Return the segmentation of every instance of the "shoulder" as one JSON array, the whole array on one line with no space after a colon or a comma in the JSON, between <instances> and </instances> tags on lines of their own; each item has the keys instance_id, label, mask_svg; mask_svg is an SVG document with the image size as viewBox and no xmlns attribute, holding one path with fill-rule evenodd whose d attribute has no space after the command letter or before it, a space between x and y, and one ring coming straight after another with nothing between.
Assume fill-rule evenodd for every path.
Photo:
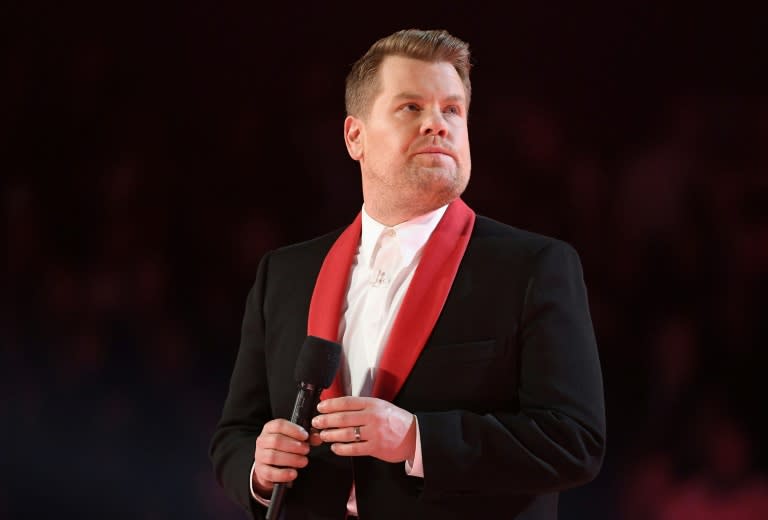
<instances>
[{"instance_id":1,"label":"shoulder","mask_svg":"<svg viewBox=\"0 0 768 520\"><path fill-rule=\"evenodd\" d=\"M254 286L260 292L277 291L281 293L289 294L314 284L315 279L329 250L343 230L342 228L315 238L270 250L262 256L258 267Z\"/></svg>"},{"instance_id":2,"label":"shoulder","mask_svg":"<svg viewBox=\"0 0 768 520\"><path fill-rule=\"evenodd\" d=\"M317 257L324 258L330 248L340 235L345 228L340 228L315 238L308 240L288 245L272 250L267 253L271 260L277 260L291 262L300 262L311 261Z\"/></svg>"},{"instance_id":3,"label":"shoulder","mask_svg":"<svg viewBox=\"0 0 768 520\"><path fill-rule=\"evenodd\" d=\"M317 274L329 250L345 228L341 228L312 239L280 247L269 251L262 256L259 266L259 273L272 279L276 277L280 279L302 279L307 276L311 277Z\"/></svg>"},{"instance_id":4,"label":"shoulder","mask_svg":"<svg viewBox=\"0 0 768 520\"><path fill-rule=\"evenodd\" d=\"M483 251L491 251L497 254L531 258L554 253L578 258L577 252L569 243L556 238L518 228L481 215L477 215L470 243L474 248Z\"/></svg>"}]
</instances>

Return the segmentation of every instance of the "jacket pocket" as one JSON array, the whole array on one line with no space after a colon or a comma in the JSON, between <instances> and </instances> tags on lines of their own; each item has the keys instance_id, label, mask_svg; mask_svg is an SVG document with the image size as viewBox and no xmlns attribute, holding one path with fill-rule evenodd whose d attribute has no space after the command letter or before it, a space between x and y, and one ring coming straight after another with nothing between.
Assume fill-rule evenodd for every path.
<instances>
[{"instance_id":1,"label":"jacket pocket","mask_svg":"<svg viewBox=\"0 0 768 520\"><path fill-rule=\"evenodd\" d=\"M426 364L432 364L462 362L480 362L494 359L500 355L497 347L498 343L495 339L460 343L436 345L430 345L422 351L419 362Z\"/></svg>"}]
</instances>

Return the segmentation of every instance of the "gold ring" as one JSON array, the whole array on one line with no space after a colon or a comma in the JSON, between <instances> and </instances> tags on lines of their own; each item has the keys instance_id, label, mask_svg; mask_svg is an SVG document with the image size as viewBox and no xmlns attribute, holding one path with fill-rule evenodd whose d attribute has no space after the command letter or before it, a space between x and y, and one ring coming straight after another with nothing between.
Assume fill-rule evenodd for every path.
<instances>
[{"instance_id":1,"label":"gold ring","mask_svg":"<svg viewBox=\"0 0 768 520\"><path fill-rule=\"evenodd\" d=\"M355 426L353 430L354 430L355 443L356 442L360 442L361 440L360 426Z\"/></svg>"}]
</instances>

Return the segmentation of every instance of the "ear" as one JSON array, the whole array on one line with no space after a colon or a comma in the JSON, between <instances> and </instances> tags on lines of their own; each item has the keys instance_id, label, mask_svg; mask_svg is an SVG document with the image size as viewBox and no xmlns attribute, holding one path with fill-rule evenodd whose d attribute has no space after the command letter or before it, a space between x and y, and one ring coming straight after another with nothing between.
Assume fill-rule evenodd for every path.
<instances>
[{"instance_id":1,"label":"ear","mask_svg":"<svg viewBox=\"0 0 768 520\"><path fill-rule=\"evenodd\" d=\"M362 120L359 119L353 116L346 116L344 123L344 133L345 143L349 154L352 159L358 161L363 157L363 134L364 126Z\"/></svg>"}]
</instances>

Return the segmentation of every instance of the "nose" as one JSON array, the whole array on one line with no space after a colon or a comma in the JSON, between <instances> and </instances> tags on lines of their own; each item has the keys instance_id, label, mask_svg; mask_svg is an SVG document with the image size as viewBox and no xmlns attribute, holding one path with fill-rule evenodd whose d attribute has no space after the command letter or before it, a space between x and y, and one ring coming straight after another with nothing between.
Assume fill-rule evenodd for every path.
<instances>
[{"instance_id":1,"label":"nose","mask_svg":"<svg viewBox=\"0 0 768 520\"><path fill-rule=\"evenodd\" d=\"M440 137L444 137L447 135L448 129L445 118L439 108L431 108L433 109L423 111L424 117L421 126L421 135L425 136L436 135Z\"/></svg>"}]
</instances>

